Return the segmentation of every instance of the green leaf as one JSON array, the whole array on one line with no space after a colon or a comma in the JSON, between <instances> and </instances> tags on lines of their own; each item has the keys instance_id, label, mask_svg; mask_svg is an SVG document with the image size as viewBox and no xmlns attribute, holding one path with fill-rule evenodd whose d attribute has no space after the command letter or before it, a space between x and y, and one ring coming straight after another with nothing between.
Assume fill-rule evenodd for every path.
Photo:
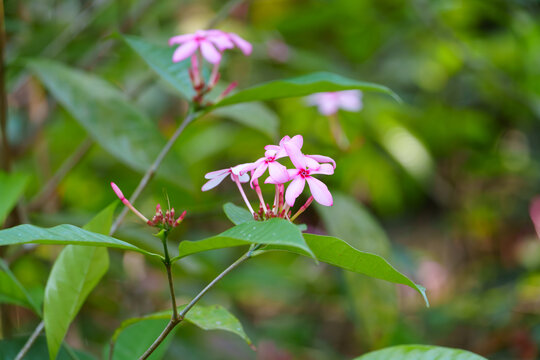
<instances>
[{"instance_id":1,"label":"green leaf","mask_svg":"<svg viewBox=\"0 0 540 360\"><path fill-rule=\"evenodd\" d=\"M425 288L416 284L398 271L383 258L374 254L357 250L346 242L340 239L335 237L310 234L304 234L304 238L308 245L315 255L318 260L340 267L344 269L394 283L406 285L418 291L423 297L428 307L429 305L425 292ZM301 251L297 248L278 246L268 246L263 250L284 250L294 252L303 255L308 255L303 251Z\"/></svg>"},{"instance_id":2,"label":"green leaf","mask_svg":"<svg viewBox=\"0 0 540 360\"><path fill-rule=\"evenodd\" d=\"M229 220L236 225L253 220L253 215L246 209L238 206L232 203L226 203L223 207L224 212Z\"/></svg>"},{"instance_id":3,"label":"green leaf","mask_svg":"<svg viewBox=\"0 0 540 360\"><path fill-rule=\"evenodd\" d=\"M8 229L0 230L0 246L31 243L57 245L67 245L71 244L76 245L93 246L108 247L139 252L146 255L155 256L161 258L161 256L147 251L126 242L104 235L85 230L75 226L67 224L60 225L50 228L43 228L32 225L25 224L14 227Z\"/></svg>"},{"instance_id":4,"label":"green leaf","mask_svg":"<svg viewBox=\"0 0 540 360\"><path fill-rule=\"evenodd\" d=\"M10 212L16 204L21 195L22 195L27 183L28 177L27 175L14 173L7 174L3 172L0 172L0 227L4 223L5 219Z\"/></svg>"},{"instance_id":5,"label":"green leaf","mask_svg":"<svg viewBox=\"0 0 540 360\"><path fill-rule=\"evenodd\" d=\"M238 319L227 310L220 305L207 306L195 305L186 315L184 320L204 330L223 330L235 334L244 340L248 345L252 345L252 342L247 335ZM166 326L167 320L171 318L172 314L171 309L141 317L129 319L123 322L120 327L116 330L111 339L111 343L115 343L114 348L114 355L113 359L130 359L137 358L153 341L142 340L145 344L149 343L142 351L132 352L132 357L129 358L123 355L117 355L118 350L124 354L122 339L127 331L136 324L140 324L142 322L146 323L162 319L160 331ZM184 309L186 305L178 307L179 313ZM159 333L155 336L149 340L154 340ZM132 339L129 344L133 343Z\"/></svg>"},{"instance_id":6,"label":"green leaf","mask_svg":"<svg viewBox=\"0 0 540 360\"><path fill-rule=\"evenodd\" d=\"M225 98L221 101L215 104L213 108L221 107L245 102L260 101L291 97L298 97L320 92L330 92L354 89L365 91L370 91L383 93L392 96L395 100L400 101L398 95L388 88L384 86L372 83L359 81L347 78L336 74L325 72L318 72L290 79L270 81L238 92Z\"/></svg>"},{"instance_id":7,"label":"green leaf","mask_svg":"<svg viewBox=\"0 0 540 360\"><path fill-rule=\"evenodd\" d=\"M0 259L0 303L8 303L26 307L32 310L41 317L41 311L40 306L26 290L10 270L8 266L4 261Z\"/></svg>"},{"instance_id":8,"label":"green leaf","mask_svg":"<svg viewBox=\"0 0 540 360\"><path fill-rule=\"evenodd\" d=\"M369 348L382 348L395 330L399 316L398 300L396 287L391 283L368 277L353 272L347 271L343 273L346 292L348 296L352 314L362 336L363 343ZM356 248L375 253L386 258L391 254L390 243L384 231L363 205L350 196L337 192L333 192L334 203L332 207L321 206L317 204L316 209L322 219L328 234L343 239Z\"/></svg>"},{"instance_id":9,"label":"green leaf","mask_svg":"<svg viewBox=\"0 0 540 360\"><path fill-rule=\"evenodd\" d=\"M276 114L259 102L254 102L252 103L246 103L229 106L223 108L219 108L212 112L213 115L229 118L243 125L250 127L263 133L272 139L275 139L278 135L279 120Z\"/></svg>"},{"instance_id":10,"label":"green leaf","mask_svg":"<svg viewBox=\"0 0 540 360\"><path fill-rule=\"evenodd\" d=\"M368 353L362 356L356 358L353 360L386 360L390 359L395 360L478 360L488 360L485 358L465 350L448 348L444 347L424 345L400 345Z\"/></svg>"},{"instance_id":11,"label":"green leaf","mask_svg":"<svg viewBox=\"0 0 540 360\"><path fill-rule=\"evenodd\" d=\"M29 66L58 101L62 104L97 143L118 160L130 167L142 173L146 172L166 143L156 126L149 118L127 100L125 96L117 89L102 79L48 60L35 60L29 62ZM159 175L185 188L191 188L191 182L187 171L175 153L169 153L165 158L158 171Z\"/></svg>"},{"instance_id":12,"label":"green leaf","mask_svg":"<svg viewBox=\"0 0 540 360\"><path fill-rule=\"evenodd\" d=\"M182 241L179 246L179 255L173 259L174 261L189 255L205 251L251 244L265 244L287 246L298 250L305 254L314 255L306 243L299 228L295 225L286 220L278 218L274 218L266 221L257 221L253 220L244 222L227 230L219 235L198 241Z\"/></svg>"},{"instance_id":13,"label":"green leaf","mask_svg":"<svg viewBox=\"0 0 540 360\"><path fill-rule=\"evenodd\" d=\"M154 71L161 77L169 83L187 99L190 100L195 94L189 76L188 70L191 63L189 59L176 63L172 63L172 58L175 48L165 45L159 45L153 44L135 36L124 36L122 38L150 67Z\"/></svg>"},{"instance_id":14,"label":"green leaf","mask_svg":"<svg viewBox=\"0 0 540 360\"><path fill-rule=\"evenodd\" d=\"M61 252L54 264L45 288L44 307L44 322L50 359L55 359L61 346L64 337L71 323L77 314L89 294L108 270L109 260L107 249L102 247L80 246L68 245ZM115 208L118 202L115 202L101 212L89 223L84 228L102 233L108 233L111 226Z\"/></svg>"}]
</instances>

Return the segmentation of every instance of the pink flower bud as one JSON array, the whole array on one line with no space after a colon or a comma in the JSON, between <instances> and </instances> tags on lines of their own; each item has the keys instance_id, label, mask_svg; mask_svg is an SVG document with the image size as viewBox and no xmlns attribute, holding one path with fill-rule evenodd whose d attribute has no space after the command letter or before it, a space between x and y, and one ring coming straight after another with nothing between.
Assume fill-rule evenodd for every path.
<instances>
[{"instance_id":1,"label":"pink flower bud","mask_svg":"<svg viewBox=\"0 0 540 360\"><path fill-rule=\"evenodd\" d=\"M119 187L113 182L111 182L111 186L113 190L118 197L125 205L129 204L129 202L125 197Z\"/></svg>"}]
</instances>

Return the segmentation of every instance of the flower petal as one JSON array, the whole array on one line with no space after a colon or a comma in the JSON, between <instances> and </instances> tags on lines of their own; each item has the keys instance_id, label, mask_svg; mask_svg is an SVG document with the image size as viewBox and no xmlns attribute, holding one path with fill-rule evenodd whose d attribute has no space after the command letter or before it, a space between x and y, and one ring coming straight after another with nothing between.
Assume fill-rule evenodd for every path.
<instances>
[{"instance_id":1,"label":"flower petal","mask_svg":"<svg viewBox=\"0 0 540 360\"><path fill-rule=\"evenodd\" d=\"M293 143L289 141L284 144L284 147L287 153L295 167L299 169L301 168L305 169L307 165L306 166L306 161L304 156L299 148Z\"/></svg>"},{"instance_id":2,"label":"flower petal","mask_svg":"<svg viewBox=\"0 0 540 360\"><path fill-rule=\"evenodd\" d=\"M206 38L210 41L221 51L234 48L234 44L233 43L226 34L218 30L215 30Z\"/></svg>"},{"instance_id":3,"label":"flower petal","mask_svg":"<svg viewBox=\"0 0 540 360\"><path fill-rule=\"evenodd\" d=\"M266 170L268 166L268 164L264 161L259 164L259 165L254 171L252 175L252 181L262 176Z\"/></svg>"},{"instance_id":4,"label":"flower petal","mask_svg":"<svg viewBox=\"0 0 540 360\"><path fill-rule=\"evenodd\" d=\"M314 170L310 170L310 174L319 174L330 175L334 174L334 167L330 164L321 164L318 169Z\"/></svg>"},{"instance_id":5,"label":"flower petal","mask_svg":"<svg viewBox=\"0 0 540 360\"><path fill-rule=\"evenodd\" d=\"M227 174L231 172L231 169L227 168L229 169L223 169L210 172L204 175L206 176L203 176L207 179L212 179L219 176L223 174Z\"/></svg>"},{"instance_id":6,"label":"flower petal","mask_svg":"<svg viewBox=\"0 0 540 360\"><path fill-rule=\"evenodd\" d=\"M208 40L204 40L200 42L200 46L201 52L204 58L209 62L213 64L218 64L221 60L221 52L217 51L213 44L209 41Z\"/></svg>"},{"instance_id":7,"label":"flower petal","mask_svg":"<svg viewBox=\"0 0 540 360\"><path fill-rule=\"evenodd\" d=\"M245 183L249 181L250 179L250 178L249 174L245 173L242 174L238 176L239 180L241 183Z\"/></svg>"},{"instance_id":8,"label":"flower petal","mask_svg":"<svg viewBox=\"0 0 540 360\"><path fill-rule=\"evenodd\" d=\"M252 50L252 45L248 42L236 34L234 33L228 33L228 34L230 38L234 43L246 56L251 54Z\"/></svg>"},{"instance_id":9,"label":"flower petal","mask_svg":"<svg viewBox=\"0 0 540 360\"><path fill-rule=\"evenodd\" d=\"M295 201L297 197L301 194L305 186L306 179L302 178L303 177L298 176L291 182L286 191L285 196L286 203L291 207L294 206Z\"/></svg>"},{"instance_id":10,"label":"flower petal","mask_svg":"<svg viewBox=\"0 0 540 360\"><path fill-rule=\"evenodd\" d=\"M257 162L253 162L255 163L246 163L237 165L231 168L231 170L233 174L241 176L246 173L254 169L258 166Z\"/></svg>"},{"instance_id":11,"label":"flower petal","mask_svg":"<svg viewBox=\"0 0 540 360\"><path fill-rule=\"evenodd\" d=\"M263 148L267 151L273 151L277 152L282 149L281 148L281 147L276 145L267 145Z\"/></svg>"},{"instance_id":12,"label":"flower petal","mask_svg":"<svg viewBox=\"0 0 540 360\"><path fill-rule=\"evenodd\" d=\"M189 41L178 47L173 54L172 61L175 62L179 62L186 59L192 55L197 49L198 47L198 43L194 41Z\"/></svg>"},{"instance_id":13,"label":"flower petal","mask_svg":"<svg viewBox=\"0 0 540 360\"><path fill-rule=\"evenodd\" d=\"M180 35L172 37L169 40L169 46L171 46L175 44L180 44L193 40L195 36L194 34L182 34L184 35Z\"/></svg>"},{"instance_id":14,"label":"flower petal","mask_svg":"<svg viewBox=\"0 0 540 360\"><path fill-rule=\"evenodd\" d=\"M362 106L361 97L362 99L362 92L358 90L347 90L345 91L340 91L338 94L339 104L341 108L350 111L357 111L361 110Z\"/></svg>"},{"instance_id":15,"label":"flower petal","mask_svg":"<svg viewBox=\"0 0 540 360\"><path fill-rule=\"evenodd\" d=\"M281 183L276 181L276 180L269 176L269 177L266 178L264 182L266 184L276 184L274 185L283 184Z\"/></svg>"},{"instance_id":16,"label":"flower petal","mask_svg":"<svg viewBox=\"0 0 540 360\"><path fill-rule=\"evenodd\" d=\"M315 160L309 157L305 156L306 164L309 169L313 170L317 170L320 168L321 164L320 164Z\"/></svg>"},{"instance_id":17,"label":"flower petal","mask_svg":"<svg viewBox=\"0 0 540 360\"><path fill-rule=\"evenodd\" d=\"M339 104L337 99L332 99L328 98L318 103L318 109L321 114L327 116L332 115L338 112L339 108Z\"/></svg>"},{"instance_id":18,"label":"flower petal","mask_svg":"<svg viewBox=\"0 0 540 360\"><path fill-rule=\"evenodd\" d=\"M269 163L269 171L270 177L271 177L279 183L284 183L289 181L289 176L286 167L281 164L277 162L273 162Z\"/></svg>"},{"instance_id":19,"label":"flower petal","mask_svg":"<svg viewBox=\"0 0 540 360\"><path fill-rule=\"evenodd\" d=\"M301 135L295 135L289 140L293 143L300 149L302 148L303 144L303 136Z\"/></svg>"},{"instance_id":20,"label":"flower petal","mask_svg":"<svg viewBox=\"0 0 540 360\"><path fill-rule=\"evenodd\" d=\"M203 185L201 189L202 191L206 191L211 189L217 186L218 185L227 177L228 173L224 173L224 174L217 176L213 178Z\"/></svg>"},{"instance_id":21,"label":"flower petal","mask_svg":"<svg viewBox=\"0 0 540 360\"><path fill-rule=\"evenodd\" d=\"M332 163L333 167L336 168L336 162L331 158L327 156L319 155L304 155L307 157L315 160L320 163Z\"/></svg>"},{"instance_id":22,"label":"flower petal","mask_svg":"<svg viewBox=\"0 0 540 360\"><path fill-rule=\"evenodd\" d=\"M319 180L310 176L305 180L307 180L310 190L315 200L322 205L327 206L333 206L333 198L326 185Z\"/></svg>"}]
</instances>

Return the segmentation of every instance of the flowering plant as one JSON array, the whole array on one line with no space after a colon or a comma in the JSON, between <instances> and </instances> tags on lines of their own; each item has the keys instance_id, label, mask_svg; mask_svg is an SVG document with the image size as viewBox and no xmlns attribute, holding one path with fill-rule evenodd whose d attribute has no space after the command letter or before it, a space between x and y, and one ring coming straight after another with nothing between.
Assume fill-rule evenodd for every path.
<instances>
[{"instance_id":1,"label":"flowering plant","mask_svg":"<svg viewBox=\"0 0 540 360\"><path fill-rule=\"evenodd\" d=\"M46 285L43 309L29 298L18 299L19 303L32 308L41 320L34 334L20 351L19 358L23 357L41 331L45 329L50 358L55 359L61 348L68 329L88 295L107 271L109 260L106 248L136 252L161 261L165 269L171 306L166 310L127 320L111 337L108 357L115 358L115 350L130 326L153 318L168 321L157 335L144 332L143 351L131 354L132 358L147 359L158 350L177 325L187 321L205 329L220 329L236 334L252 345L251 341L235 316L222 307L200 305L201 299L223 278L246 261L269 251L285 251L312 258L354 272L410 287L425 297L425 289L399 272L380 256L356 248L340 238L303 232L305 228L292 223L315 202L326 208L334 205L334 197L320 177L334 175L337 161L327 156L305 154L303 135L284 136L277 145L266 145L262 156L254 161L207 173L201 191L213 189L228 177L235 183L248 210L229 204L224 205L225 214L235 225L217 235L193 241L181 240L177 252L170 249L171 236L186 218L187 210L177 216L173 207L165 210L157 203L155 214L149 218L133 205L160 168L176 170L164 175L190 191L181 181L190 176L185 170L179 169L181 162L170 151L186 127L211 111L235 107L238 113L255 106L253 102L316 94L311 98L326 115L334 115L338 108L360 110L360 90L369 90L394 95L390 90L382 86L357 81L328 73L309 74L298 78L271 81L232 93L237 84L234 80L212 103L207 96L217 85L221 77L220 68L225 51L237 48L245 55L251 55L253 45L234 33L213 29L171 37L168 46L157 47L141 39L125 36L126 43L134 50L164 79L172 84L188 102L188 112L166 144L151 122L116 89L103 80L49 61L35 62L29 66L68 110L110 154L123 163L144 174L129 199L115 183L111 183L112 190L125 206L113 222L115 205L108 206L83 228L67 224L45 229L23 223L0 231L0 245L48 244L67 245L54 265ZM183 305L178 306L174 277L174 266L182 263L183 258L206 251L247 245L247 251ZM162 247L138 246L116 233L129 209L145 224L154 229ZM257 196L257 206L253 206L243 187L250 187ZM294 208L307 186L310 194L302 205ZM75 95L84 86L88 96L75 103ZM263 194L262 183L274 188L273 197ZM210 76L205 77L206 62L211 66ZM179 68L184 70L188 83L177 72ZM107 119L111 113L119 115L112 122Z\"/></svg>"}]
</instances>

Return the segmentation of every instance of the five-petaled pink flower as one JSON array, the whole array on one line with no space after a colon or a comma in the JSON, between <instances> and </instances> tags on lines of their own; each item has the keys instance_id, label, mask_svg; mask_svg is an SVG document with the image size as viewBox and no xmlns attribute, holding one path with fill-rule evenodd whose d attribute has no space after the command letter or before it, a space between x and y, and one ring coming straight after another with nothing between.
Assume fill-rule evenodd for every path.
<instances>
[{"instance_id":1,"label":"five-petaled pink flower","mask_svg":"<svg viewBox=\"0 0 540 360\"><path fill-rule=\"evenodd\" d=\"M177 44L181 45L175 51L173 55L173 62L179 62L186 59L191 56L199 49L203 57L209 62L213 64L218 64L221 60L222 52L227 49L231 49L236 46L246 55L250 54L252 50L251 44L234 33L228 33L218 30L200 30L192 34L187 34L175 36L169 39L169 46Z\"/></svg>"},{"instance_id":2,"label":"five-petaled pink flower","mask_svg":"<svg viewBox=\"0 0 540 360\"><path fill-rule=\"evenodd\" d=\"M285 195L285 200L288 205L292 207L302 192L305 186L306 180L308 184L313 197L319 204L326 206L333 206L333 197L325 184L311 175L317 174L332 175L334 172L334 166L329 164L320 164L313 159L304 155L298 147L294 143L288 142L283 145L296 169L288 170L290 180L292 180L287 189Z\"/></svg>"},{"instance_id":3,"label":"five-petaled pink flower","mask_svg":"<svg viewBox=\"0 0 540 360\"><path fill-rule=\"evenodd\" d=\"M320 113L326 116L332 115L337 113L340 108L349 111L358 111L362 109L362 92L358 90L344 90L346 91L316 93L307 97L307 104L317 106Z\"/></svg>"}]
</instances>

